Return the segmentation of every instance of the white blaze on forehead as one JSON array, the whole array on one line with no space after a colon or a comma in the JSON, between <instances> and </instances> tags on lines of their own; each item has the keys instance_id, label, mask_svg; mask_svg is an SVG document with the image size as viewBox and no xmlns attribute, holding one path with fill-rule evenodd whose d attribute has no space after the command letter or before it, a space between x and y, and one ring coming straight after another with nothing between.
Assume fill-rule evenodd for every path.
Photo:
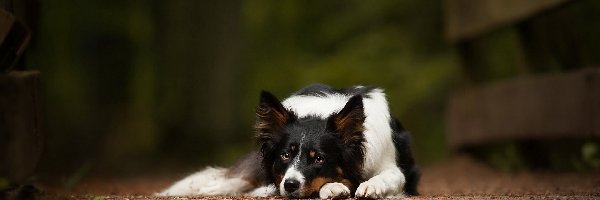
<instances>
[{"instance_id":1,"label":"white blaze on forehead","mask_svg":"<svg viewBox=\"0 0 600 200\"><path fill-rule=\"evenodd\" d=\"M302 95L289 97L282 102L283 106L288 109L294 112L300 118L313 115L318 116L324 119L333 113L340 111L343 108L350 97L340 94L329 94L325 96L304 96Z\"/></svg>"},{"instance_id":2,"label":"white blaze on forehead","mask_svg":"<svg viewBox=\"0 0 600 200\"><path fill-rule=\"evenodd\" d=\"M283 197L285 194L285 189L284 184L286 180L296 180L300 183L300 187L299 189L300 191L304 187L305 179L304 175L299 171L298 170L298 166L300 162L300 158L302 153L302 146L304 142L305 134L303 134L298 148L298 153L294 158L292 161L292 165L289 167L285 173L283 178L279 186L280 192L280 193Z\"/></svg>"},{"instance_id":3,"label":"white blaze on forehead","mask_svg":"<svg viewBox=\"0 0 600 200\"><path fill-rule=\"evenodd\" d=\"M302 153L302 147L304 143L304 141L306 134L303 134L299 143L298 148L298 153L294 159L293 162L293 166L296 167L299 165L300 158Z\"/></svg>"}]
</instances>

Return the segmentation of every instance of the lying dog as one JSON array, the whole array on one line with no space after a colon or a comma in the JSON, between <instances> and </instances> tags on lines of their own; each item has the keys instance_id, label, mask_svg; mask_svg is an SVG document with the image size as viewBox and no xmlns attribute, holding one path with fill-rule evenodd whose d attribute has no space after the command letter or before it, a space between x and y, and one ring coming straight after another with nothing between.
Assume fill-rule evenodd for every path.
<instances>
[{"instance_id":1,"label":"lying dog","mask_svg":"<svg viewBox=\"0 0 600 200\"><path fill-rule=\"evenodd\" d=\"M292 198L322 198L355 197L378 198L407 195L416 195L420 173L413 160L409 146L409 136L397 119L391 117L385 95L380 88L359 86L338 90L322 84L313 84L300 90L281 102L272 94L262 91L255 126L256 138L260 151L251 153L229 168L208 168L185 178L159 194L163 196L209 195L235 195L264 196L279 195Z\"/></svg>"}]
</instances>

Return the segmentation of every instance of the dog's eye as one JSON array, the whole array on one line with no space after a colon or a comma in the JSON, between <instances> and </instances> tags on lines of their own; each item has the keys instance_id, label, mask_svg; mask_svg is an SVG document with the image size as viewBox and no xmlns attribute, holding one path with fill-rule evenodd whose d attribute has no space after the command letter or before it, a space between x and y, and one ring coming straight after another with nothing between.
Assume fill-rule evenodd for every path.
<instances>
[{"instance_id":1,"label":"dog's eye","mask_svg":"<svg viewBox=\"0 0 600 200\"><path fill-rule=\"evenodd\" d=\"M323 163L324 161L324 157L322 156L316 156L315 159L315 163Z\"/></svg>"},{"instance_id":2,"label":"dog's eye","mask_svg":"<svg viewBox=\"0 0 600 200\"><path fill-rule=\"evenodd\" d=\"M280 155L283 161L284 160L288 160L290 156L289 153L285 152L284 152Z\"/></svg>"}]
</instances>

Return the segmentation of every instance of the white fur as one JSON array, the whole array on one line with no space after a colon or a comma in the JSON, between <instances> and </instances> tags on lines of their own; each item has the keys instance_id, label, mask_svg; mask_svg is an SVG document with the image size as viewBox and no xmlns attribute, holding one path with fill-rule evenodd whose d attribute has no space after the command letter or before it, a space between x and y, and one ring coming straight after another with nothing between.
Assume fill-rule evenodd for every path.
<instances>
[{"instance_id":1,"label":"white fur","mask_svg":"<svg viewBox=\"0 0 600 200\"><path fill-rule=\"evenodd\" d=\"M277 189L274 184L269 184L271 185L264 186L257 188L252 191L248 193L248 196L257 197L266 197L271 196L276 194L277 190Z\"/></svg>"},{"instance_id":2,"label":"white fur","mask_svg":"<svg viewBox=\"0 0 600 200\"><path fill-rule=\"evenodd\" d=\"M381 190L381 197L395 196L401 194L405 183L405 177L396 163L396 150L392 138L392 131L390 124L391 117L389 113L389 109L385 95L381 90L377 89L374 93L370 93L370 98L364 98L363 101L366 118L364 123L365 129L364 135L366 140L365 147L365 156L363 172L364 178L368 180L361 184L355 195L358 197L370 197L372 193L366 192L362 193L359 189L369 186L377 190Z\"/></svg>"},{"instance_id":3,"label":"white fur","mask_svg":"<svg viewBox=\"0 0 600 200\"><path fill-rule=\"evenodd\" d=\"M355 195L358 197L385 197L398 195L402 193L402 189L405 183L405 178L403 174L396 164L396 150L392 138L392 130L389 123L391 118L387 101L382 89L374 89L363 98L363 105L366 118L364 124L365 129L364 133L365 141L365 154L363 170L364 179L369 179L360 185ZM317 116L325 119L332 114L340 111L345 105L351 96L339 94L329 94L324 96L306 96L300 95L287 98L282 103L286 108L294 112L298 117Z\"/></svg>"},{"instance_id":4,"label":"white fur","mask_svg":"<svg viewBox=\"0 0 600 200\"><path fill-rule=\"evenodd\" d=\"M355 193L355 197L376 198L381 198L394 196L398 196L402 194L402 188L405 181L405 177L398 167L389 167L388 169L360 184ZM398 183L402 183L400 187L397 186Z\"/></svg>"},{"instance_id":5,"label":"white fur","mask_svg":"<svg viewBox=\"0 0 600 200\"><path fill-rule=\"evenodd\" d=\"M238 177L226 177L225 174L228 169L222 168L217 168L209 167L201 171L188 176L185 178L177 182L167 189L155 195L158 196L183 196L196 195L203 196L226 195L234 195L239 194L251 189L252 185L250 182Z\"/></svg>"},{"instance_id":6,"label":"white fur","mask_svg":"<svg viewBox=\"0 0 600 200\"><path fill-rule=\"evenodd\" d=\"M324 119L330 115L341 110L350 97L345 95L337 94L330 94L325 97L309 96L292 96L284 100L282 103L285 108L292 111L299 117L314 116L318 116Z\"/></svg>"},{"instance_id":7,"label":"white fur","mask_svg":"<svg viewBox=\"0 0 600 200\"><path fill-rule=\"evenodd\" d=\"M319 197L322 199L331 199L341 197L346 197L350 196L350 189L341 183L335 182L333 183L327 183L321 187L320 191L319 192Z\"/></svg>"}]
</instances>

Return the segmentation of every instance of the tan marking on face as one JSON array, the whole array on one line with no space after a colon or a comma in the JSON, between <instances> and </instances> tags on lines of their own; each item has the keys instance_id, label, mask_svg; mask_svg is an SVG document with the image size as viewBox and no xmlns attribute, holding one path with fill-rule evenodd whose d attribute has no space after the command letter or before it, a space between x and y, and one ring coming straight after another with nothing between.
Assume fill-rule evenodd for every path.
<instances>
[{"instance_id":1,"label":"tan marking on face","mask_svg":"<svg viewBox=\"0 0 600 200\"><path fill-rule=\"evenodd\" d=\"M310 150L309 152L309 156L310 158L314 158L316 156L316 152L314 150Z\"/></svg>"},{"instance_id":2,"label":"tan marking on face","mask_svg":"<svg viewBox=\"0 0 600 200\"><path fill-rule=\"evenodd\" d=\"M308 187L305 187L301 194L303 197L307 197L312 195L314 194L318 194L322 186L328 183L332 183L337 182L342 184L349 188L352 188L352 185L349 179L343 179L341 176L335 179L334 179L323 177L317 177L312 180L308 185Z\"/></svg>"},{"instance_id":3,"label":"tan marking on face","mask_svg":"<svg viewBox=\"0 0 600 200\"><path fill-rule=\"evenodd\" d=\"M322 177L315 177L308 185L308 187L305 187L301 194L304 196L309 196L320 191L320 189L324 184L334 182L333 180L328 178Z\"/></svg>"},{"instance_id":4,"label":"tan marking on face","mask_svg":"<svg viewBox=\"0 0 600 200\"><path fill-rule=\"evenodd\" d=\"M297 146L295 145L290 145L290 148L292 152L296 150Z\"/></svg>"},{"instance_id":5,"label":"tan marking on face","mask_svg":"<svg viewBox=\"0 0 600 200\"><path fill-rule=\"evenodd\" d=\"M281 181L282 183L283 177L282 175L278 175L280 176L276 176L275 179L276 185L280 185Z\"/></svg>"},{"instance_id":6,"label":"tan marking on face","mask_svg":"<svg viewBox=\"0 0 600 200\"><path fill-rule=\"evenodd\" d=\"M350 180L345 178L344 175L343 170L340 166L336 167L336 172L338 173L338 177L336 179L337 182L341 183L349 188L352 188L352 184Z\"/></svg>"}]
</instances>

